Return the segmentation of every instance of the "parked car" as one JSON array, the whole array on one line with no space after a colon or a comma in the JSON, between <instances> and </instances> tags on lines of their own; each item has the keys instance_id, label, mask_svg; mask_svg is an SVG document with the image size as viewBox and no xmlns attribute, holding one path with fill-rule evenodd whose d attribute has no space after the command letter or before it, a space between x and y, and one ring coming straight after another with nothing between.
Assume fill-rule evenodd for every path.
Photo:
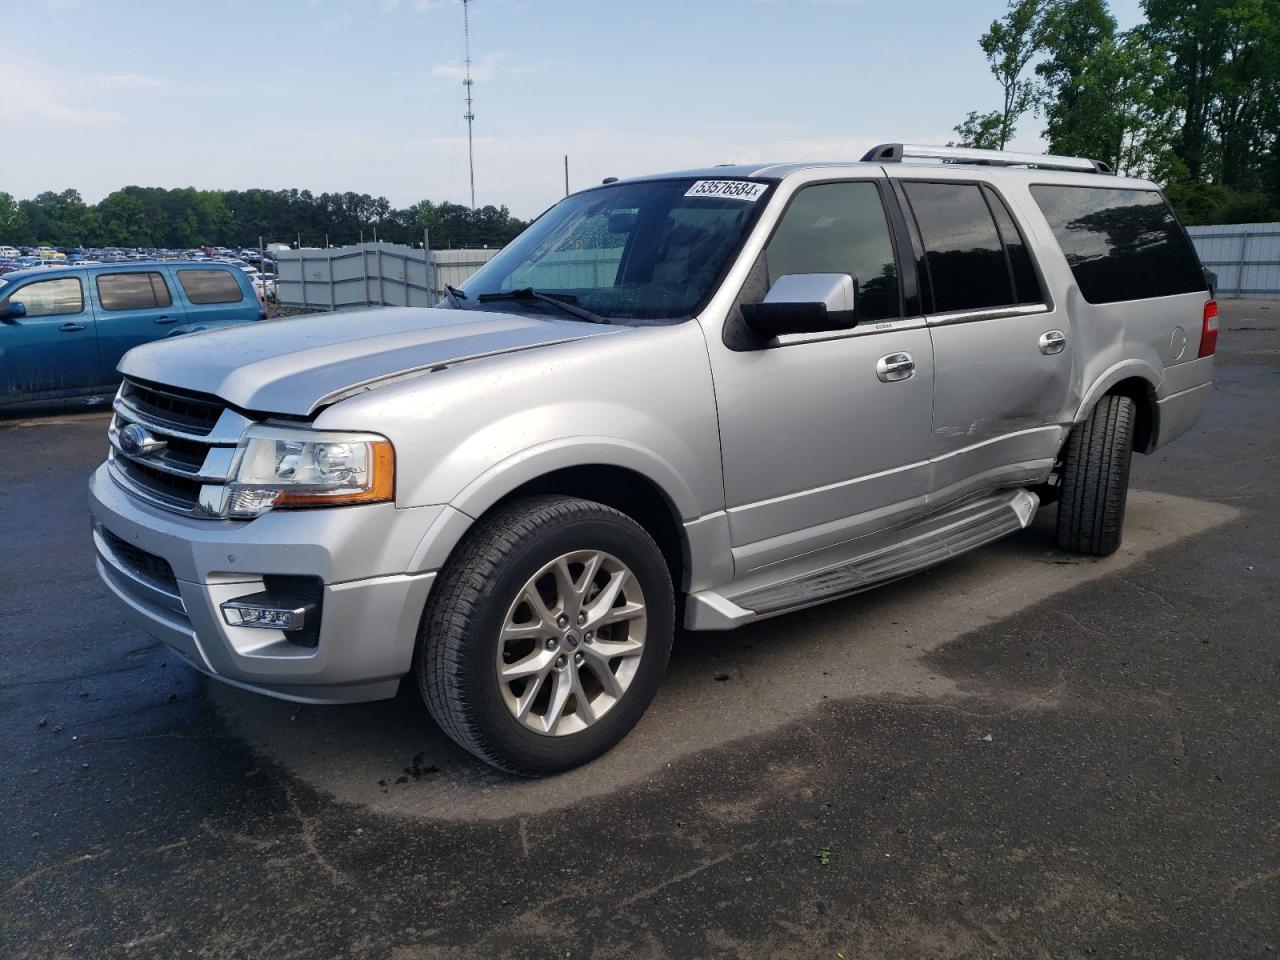
<instances>
[{"instance_id":1,"label":"parked car","mask_svg":"<svg viewBox=\"0 0 1280 960\"><path fill-rule=\"evenodd\" d=\"M21 255L19 250L16 247L0 245L0 260L10 260L15 259Z\"/></svg>"},{"instance_id":2,"label":"parked car","mask_svg":"<svg viewBox=\"0 0 1280 960\"><path fill-rule=\"evenodd\" d=\"M120 381L116 366L126 351L145 342L260 320L266 316L251 285L238 269L178 262L144 264L71 266L56 264L6 273L0 279L0 405L110 392Z\"/></svg>"},{"instance_id":3,"label":"parked car","mask_svg":"<svg viewBox=\"0 0 1280 960\"><path fill-rule=\"evenodd\" d=\"M545 774L588 761L621 740L649 705L667 664L678 610L688 631L723 630L843 597L904 576L1027 527L1042 502L1058 498L1057 541L1065 550L1105 557L1121 544L1131 454L1159 449L1195 424L1210 394L1217 316L1192 244L1154 183L1117 177L1090 160L896 145L875 148L862 163L731 166L610 183L564 198L434 309L391 308L289 320L139 347L123 357L108 457L89 482L98 570L134 620L208 675L289 700L324 704L390 697L407 678L449 737L485 761L518 774Z\"/></svg>"}]
</instances>

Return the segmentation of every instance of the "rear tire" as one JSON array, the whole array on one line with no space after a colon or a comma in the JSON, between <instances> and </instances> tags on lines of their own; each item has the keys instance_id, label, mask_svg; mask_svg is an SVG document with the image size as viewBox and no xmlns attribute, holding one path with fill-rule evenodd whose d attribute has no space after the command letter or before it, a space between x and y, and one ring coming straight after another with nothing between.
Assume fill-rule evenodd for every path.
<instances>
[{"instance_id":1,"label":"rear tire","mask_svg":"<svg viewBox=\"0 0 1280 960\"><path fill-rule=\"evenodd\" d=\"M1057 540L1060 548L1087 555L1106 556L1115 552L1121 544L1132 454L1136 407L1131 397L1108 395L1102 398L1086 420L1076 424L1070 433L1063 460L1057 522Z\"/></svg>"},{"instance_id":2,"label":"rear tire","mask_svg":"<svg viewBox=\"0 0 1280 960\"><path fill-rule=\"evenodd\" d=\"M646 531L627 515L599 503L560 496L541 496L513 502L478 521L434 585L421 623L414 669L430 714L451 739L487 763L511 773L534 776L566 770L595 758L619 742L639 720L655 693L667 665L674 632L674 599L670 575L660 549Z\"/></svg>"}]
</instances>

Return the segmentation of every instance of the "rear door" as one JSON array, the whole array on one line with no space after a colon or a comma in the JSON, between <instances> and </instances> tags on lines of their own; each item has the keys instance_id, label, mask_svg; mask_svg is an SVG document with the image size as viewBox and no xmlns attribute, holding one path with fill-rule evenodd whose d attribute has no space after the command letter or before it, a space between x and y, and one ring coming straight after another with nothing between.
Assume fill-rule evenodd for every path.
<instances>
[{"instance_id":1,"label":"rear door","mask_svg":"<svg viewBox=\"0 0 1280 960\"><path fill-rule=\"evenodd\" d=\"M259 318L260 305L242 272L236 267L178 266L173 270L185 304L187 325L194 328L252 321Z\"/></svg>"},{"instance_id":2,"label":"rear door","mask_svg":"<svg viewBox=\"0 0 1280 960\"><path fill-rule=\"evenodd\" d=\"M83 272L0 285L0 309L21 302L26 308L25 316L0 321L0 399L15 400L31 394L55 391L73 391L101 384L94 314L85 286Z\"/></svg>"},{"instance_id":3,"label":"rear door","mask_svg":"<svg viewBox=\"0 0 1280 960\"><path fill-rule=\"evenodd\" d=\"M910 212L914 240L920 251L922 293L933 301L926 311L935 360L931 499L937 504L996 487L1042 481L1052 466L1072 417L1068 407L1072 367L1071 325L1063 305L1050 302L1041 273L1005 199L989 184L972 181L901 179L897 184Z\"/></svg>"},{"instance_id":4,"label":"rear door","mask_svg":"<svg viewBox=\"0 0 1280 960\"><path fill-rule=\"evenodd\" d=\"M138 345L165 337L185 320L185 310L175 299L165 274L161 269L150 269L91 274L93 293L96 299L99 347L103 376L112 380L116 375L116 366L127 351Z\"/></svg>"}]
</instances>

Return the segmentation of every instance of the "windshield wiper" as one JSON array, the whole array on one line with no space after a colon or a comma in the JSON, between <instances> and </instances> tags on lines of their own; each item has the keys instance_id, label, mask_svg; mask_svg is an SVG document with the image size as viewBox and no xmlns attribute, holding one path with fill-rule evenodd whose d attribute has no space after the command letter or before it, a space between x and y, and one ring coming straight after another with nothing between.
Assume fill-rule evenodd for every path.
<instances>
[{"instance_id":1,"label":"windshield wiper","mask_svg":"<svg viewBox=\"0 0 1280 960\"><path fill-rule=\"evenodd\" d=\"M476 298L480 303L504 300L536 300L550 304L575 317L592 323L609 324L608 319L576 304L576 298L568 294L547 294L529 287L498 293L481 294Z\"/></svg>"},{"instance_id":2,"label":"windshield wiper","mask_svg":"<svg viewBox=\"0 0 1280 960\"><path fill-rule=\"evenodd\" d=\"M467 299L466 293L450 284L446 283L444 288L452 304L457 308L462 309L461 301Z\"/></svg>"}]
</instances>

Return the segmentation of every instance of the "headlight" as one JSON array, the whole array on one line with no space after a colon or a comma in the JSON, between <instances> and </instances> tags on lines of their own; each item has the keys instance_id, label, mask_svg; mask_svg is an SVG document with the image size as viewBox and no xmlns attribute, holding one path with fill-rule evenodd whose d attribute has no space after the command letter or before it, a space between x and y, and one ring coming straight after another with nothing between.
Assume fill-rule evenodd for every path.
<instances>
[{"instance_id":1,"label":"headlight","mask_svg":"<svg viewBox=\"0 0 1280 960\"><path fill-rule=\"evenodd\" d=\"M241 444L236 473L229 485L227 512L230 517L255 517L274 508L298 508L372 503L392 500L394 493L394 450L389 440L372 434L328 433L306 430L258 426L250 429Z\"/></svg>"}]
</instances>

